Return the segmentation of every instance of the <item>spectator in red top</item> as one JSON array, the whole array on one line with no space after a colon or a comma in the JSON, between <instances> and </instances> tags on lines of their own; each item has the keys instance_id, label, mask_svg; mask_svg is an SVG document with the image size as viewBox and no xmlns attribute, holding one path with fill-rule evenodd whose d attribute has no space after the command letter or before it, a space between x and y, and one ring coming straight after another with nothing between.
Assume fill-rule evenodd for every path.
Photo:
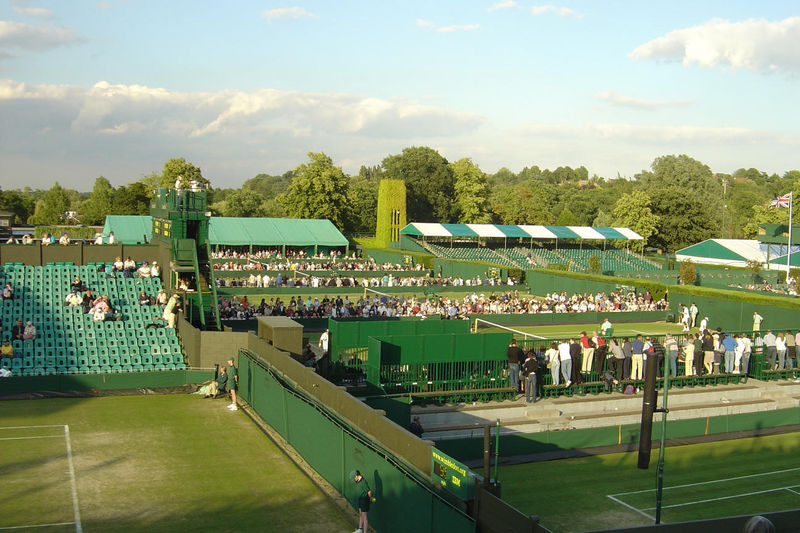
<instances>
[{"instance_id":1,"label":"spectator in red top","mask_svg":"<svg viewBox=\"0 0 800 533\"><path fill-rule=\"evenodd\" d=\"M594 345L593 343L585 331L581 332L580 343L582 350L582 355L581 372L591 372L594 354Z\"/></svg>"}]
</instances>

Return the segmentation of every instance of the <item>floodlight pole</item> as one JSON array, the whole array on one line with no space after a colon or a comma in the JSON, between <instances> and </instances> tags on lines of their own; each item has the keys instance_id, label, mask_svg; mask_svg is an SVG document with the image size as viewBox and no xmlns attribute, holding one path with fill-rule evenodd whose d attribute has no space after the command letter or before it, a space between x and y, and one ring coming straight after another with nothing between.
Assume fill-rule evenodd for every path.
<instances>
[{"instance_id":1,"label":"floodlight pole","mask_svg":"<svg viewBox=\"0 0 800 533\"><path fill-rule=\"evenodd\" d=\"M668 405L669 374L668 361L668 354L664 359L664 390L662 408L653 410L655 412L662 412L662 417L661 440L657 472L656 503L655 525L661 523L662 494L666 436Z\"/></svg>"},{"instance_id":2,"label":"floodlight pole","mask_svg":"<svg viewBox=\"0 0 800 533\"><path fill-rule=\"evenodd\" d=\"M789 208L789 218L788 231L787 254L787 271L785 281L788 286L790 273L791 256L792 234L792 220L793 198L793 190L788 194L790 203Z\"/></svg>"}]
</instances>

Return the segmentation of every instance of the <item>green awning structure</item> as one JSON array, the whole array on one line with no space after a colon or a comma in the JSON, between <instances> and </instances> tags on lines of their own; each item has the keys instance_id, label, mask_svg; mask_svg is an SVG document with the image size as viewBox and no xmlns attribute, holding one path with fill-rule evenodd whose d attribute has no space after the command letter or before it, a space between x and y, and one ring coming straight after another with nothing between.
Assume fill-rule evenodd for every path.
<instances>
[{"instance_id":1,"label":"green awning structure","mask_svg":"<svg viewBox=\"0 0 800 533\"><path fill-rule=\"evenodd\" d=\"M211 217L209 221L209 240L212 245L241 246L257 245L264 246L313 246L346 247L349 243L342 233L328 220L315 219L251 218ZM107 215L104 229L104 236L113 231L117 241L123 244L132 244L150 242L152 235L152 216L129 216Z\"/></svg>"},{"instance_id":2,"label":"green awning structure","mask_svg":"<svg viewBox=\"0 0 800 533\"><path fill-rule=\"evenodd\" d=\"M112 230L117 242L123 244L139 244L150 243L152 236L152 217L141 215L107 215L102 233L107 237Z\"/></svg>"},{"instance_id":3,"label":"green awning structure","mask_svg":"<svg viewBox=\"0 0 800 533\"><path fill-rule=\"evenodd\" d=\"M339 247L348 246L349 242L335 226L328 220L314 219L252 218L218 217L211 217L209 225L209 240L212 245L242 246L247 245L276 246L324 246Z\"/></svg>"},{"instance_id":4,"label":"green awning structure","mask_svg":"<svg viewBox=\"0 0 800 533\"><path fill-rule=\"evenodd\" d=\"M543 240L564 239L597 240L643 240L642 236L629 228L615 227L561 226L521 225L467 224L416 223L409 224L400 230L400 234L426 238L450 237L463 238L527 238Z\"/></svg>"},{"instance_id":5,"label":"green awning structure","mask_svg":"<svg viewBox=\"0 0 800 533\"><path fill-rule=\"evenodd\" d=\"M675 252L676 261L683 261L687 260L697 263L737 266L746 266L748 260L756 260L763 264L766 260L765 254L757 240L731 239L709 239Z\"/></svg>"}]
</instances>

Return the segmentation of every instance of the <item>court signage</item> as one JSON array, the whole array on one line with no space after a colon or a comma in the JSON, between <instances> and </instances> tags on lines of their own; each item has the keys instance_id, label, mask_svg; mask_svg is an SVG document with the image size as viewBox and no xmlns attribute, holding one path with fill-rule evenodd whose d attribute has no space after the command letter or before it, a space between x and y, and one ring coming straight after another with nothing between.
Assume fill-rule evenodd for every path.
<instances>
[{"instance_id":1,"label":"court signage","mask_svg":"<svg viewBox=\"0 0 800 533\"><path fill-rule=\"evenodd\" d=\"M473 499L475 475L467 466L460 462L437 450L433 449L431 454L432 464L432 479L464 500L468 500Z\"/></svg>"}]
</instances>

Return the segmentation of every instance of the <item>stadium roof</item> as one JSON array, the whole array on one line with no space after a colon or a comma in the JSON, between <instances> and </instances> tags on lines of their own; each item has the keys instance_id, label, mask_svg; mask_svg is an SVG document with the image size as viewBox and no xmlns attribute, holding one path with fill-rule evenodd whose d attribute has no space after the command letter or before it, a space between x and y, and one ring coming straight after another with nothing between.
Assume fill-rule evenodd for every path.
<instances>
[{"instance_id":1,"label":"stadium roof","mask_svg":"<svg viewBox=\"0 0 800 533\"><path fill-rule=\"evenodd\" d=\"M731 239L709 239L677 251L676 252L676 260L681 261L688 260L697 263L737 266L746 266L747 261L756 260L763 263L766 259L759 242L755 240Z\"/></svg>"},{"instance_id":2,"label":"stadium roof","mask_svg":"<svg viewBox=\"0 0 800 533\"><path fill-rule=\"evenodd\" d=\"M787 257L785 253L782 255L770 260L769 263L772 265L783 266L785 267L787 261ZM795 267L800 266L800 252L792 252L791 256L791 260L790 266Z\"/></svg>"},{"instance_id":3,"label":"stadium roof","mask_svg":"<svg viewBox=\"0 0 800 533\"><path fill-rule=\"evenodd\" d=\"M211 244L235 246L253 245L274 246L284 245L291 246L348 246L348 241L329 220L288 219L276 218L253 218L211 217L209 223L209 239ZM110 231L114 231L117 241L124 244L132 244L144 242L142 236L147 235L147 243L152 239L152 216L129 216L107 215L103 232L106 236Z\"/></svg>"},{"instance_id":4,"label":"stadium roof","mask_svg":"<svg viewBox=\"0 0 800 533\"><path fill-rule=\"evenodd\" d=\"M401 234L422 237L476 237L551 239L579 239L604 240L609 239L632 240L644 240L639 234L628 228L622 228L575 226L512 225L470 224L410 223L400 231Z\"/></svg>"},{"instance_id":5,"label":"stadium roof","mask_svg":"<svg viewBox=\"0 0 800 533\"><path fill-rule=\"evenodd\" d=\"M152 237L152 217L141 215L107 215L102 233L107 236L112 231L114 232L116 241L123 244L135 244L139 243L150 242Z\"/></svg>"}]
</instances>

